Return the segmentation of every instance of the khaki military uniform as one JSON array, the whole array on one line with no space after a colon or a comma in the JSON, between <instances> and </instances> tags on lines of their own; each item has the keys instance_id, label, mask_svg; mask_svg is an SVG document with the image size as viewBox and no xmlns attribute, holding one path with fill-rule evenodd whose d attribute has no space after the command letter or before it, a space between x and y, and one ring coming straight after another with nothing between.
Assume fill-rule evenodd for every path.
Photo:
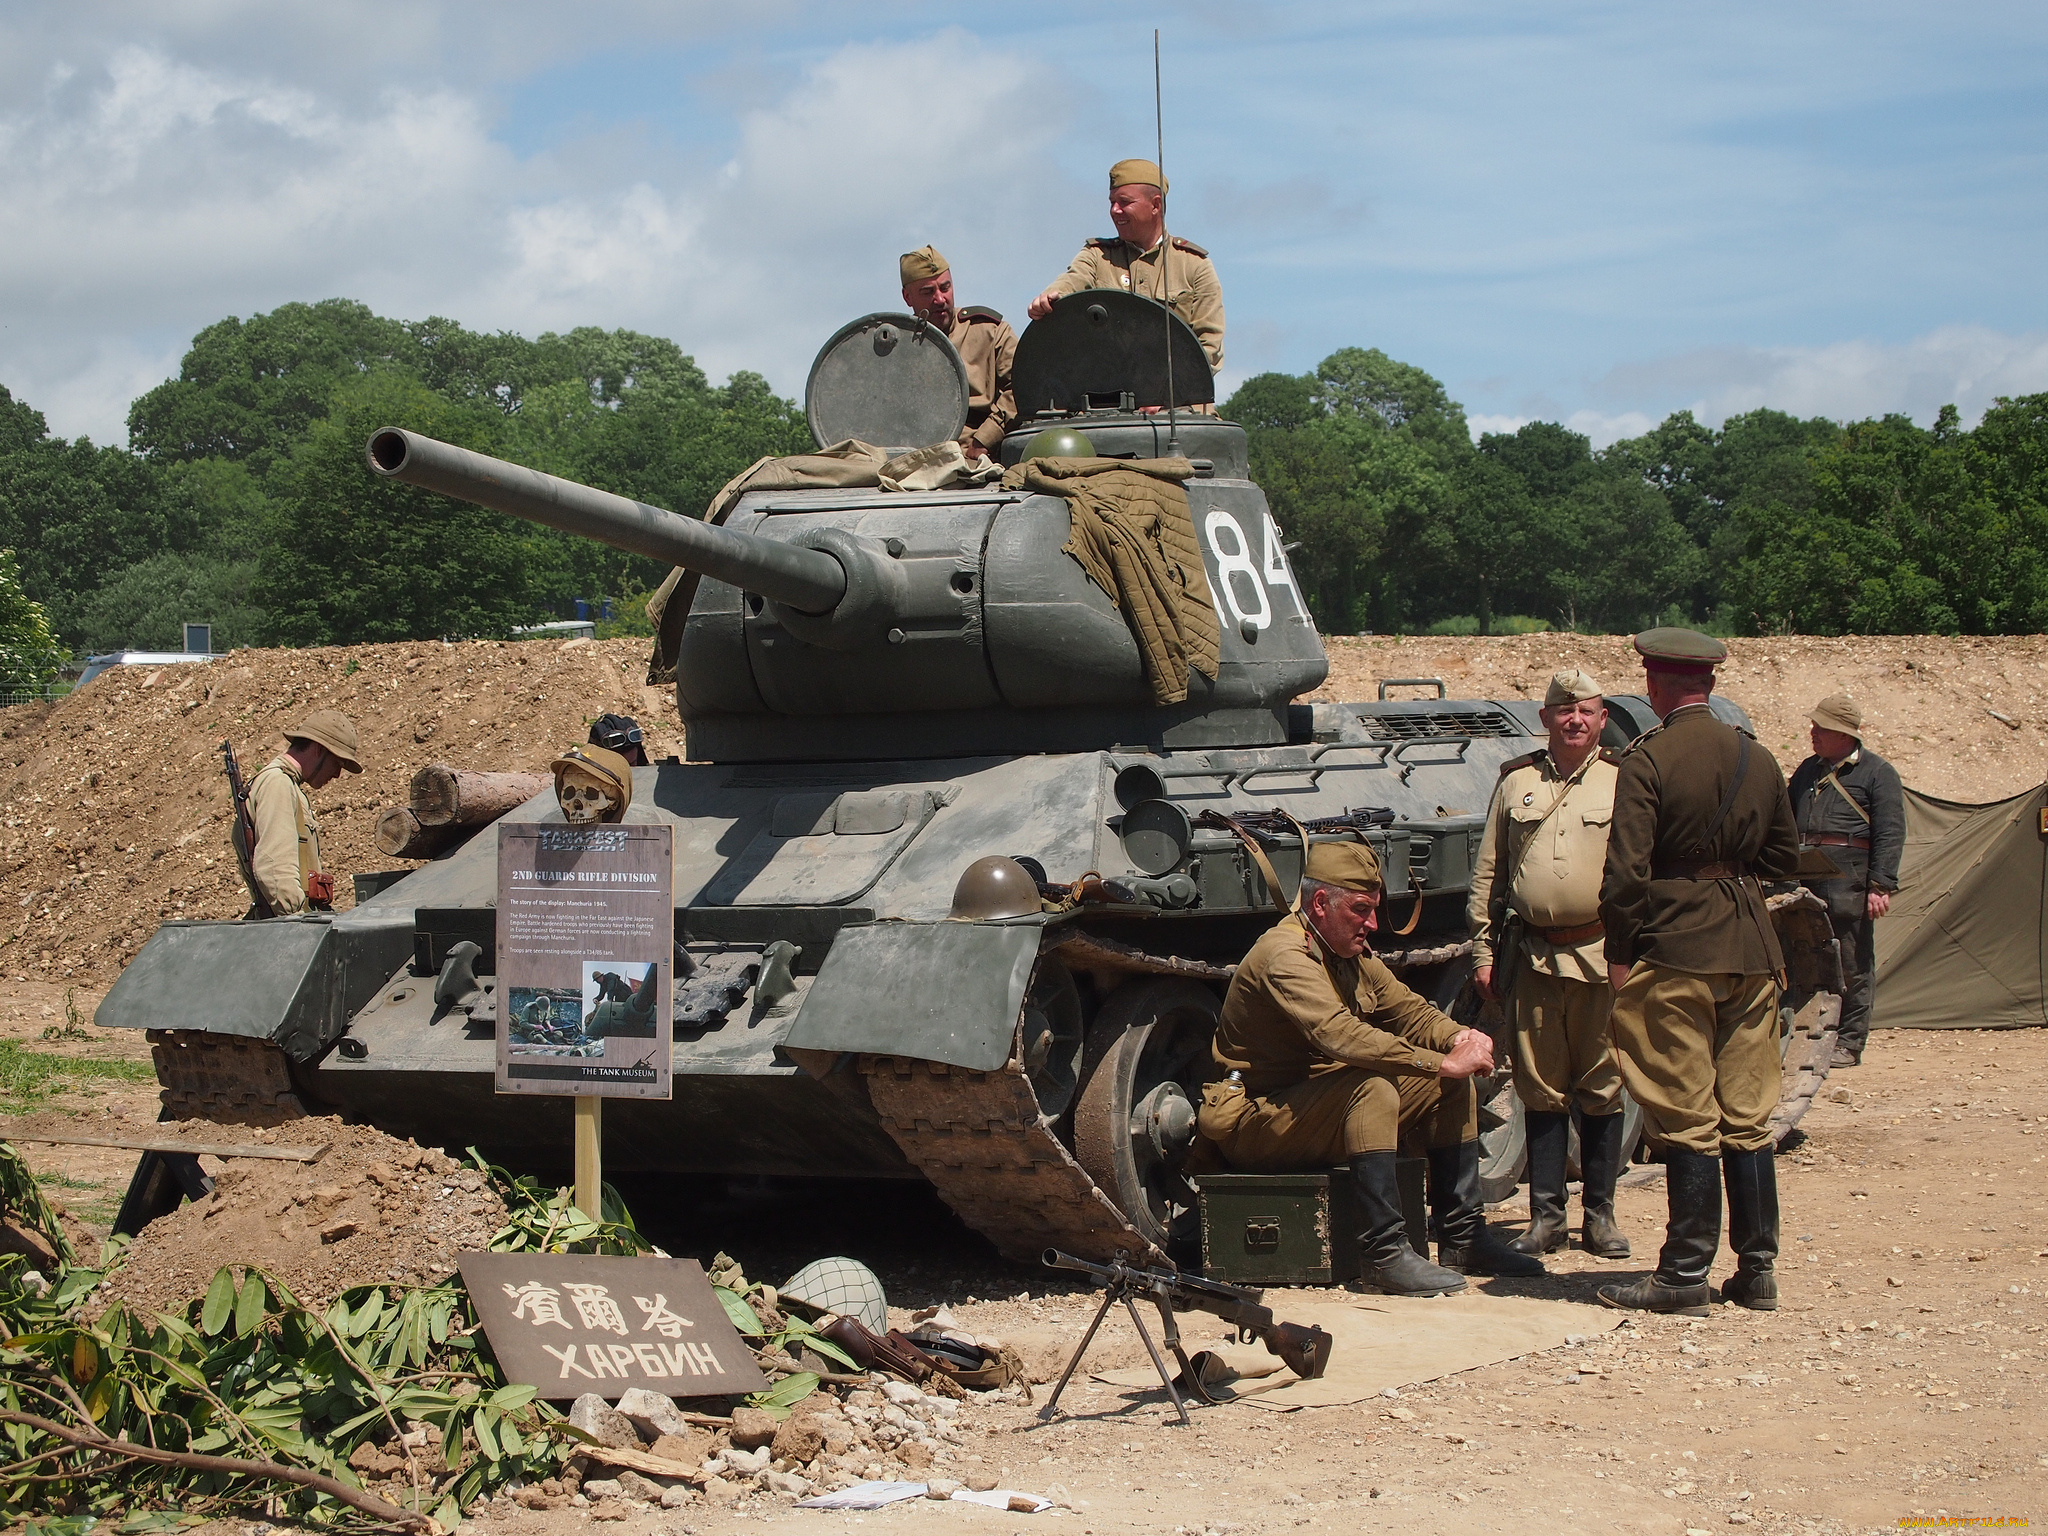
<instances>
[{"instance_id":1,"label":"khaki military uniform","mask_svg":"<svg viewBox=\"0 0 2048 1536\"><path fill-rule=\"evenodd\" d=\"M948 337L965 364L970 393L968 416L960 438L963 445L971 438L990 454L996 453L1004 436L1018 415L1011 381L1018 337L999 313L979 305L957 310Z\"/></svg>"},{"instance_id":2,"label":"khaki military uniform","mask_svg":"<svg viewBox=\"0 0 2048 1536\"><path fill-rule=\"evenodd\" d=\"M272 759L248 784L247 801L256 836L251 873L277 916L308 910L307 876L322 869L317 820L295 763L283 753Z\"/></svg>"},{"instance_id":3,"label":"khaki military uniform","mask_svg":"<svg viewBox=\"0 0 2048 1536\"><path fill-rule=\"evenodd\" d=\"M1476 967L1498 966L1504 957L1513 971L1497 970L1494 982L1508 1012L1515 1087L1525 1109L1567 1114L1575 1103L1587 1116L1617 1113L1622 1080L1610 1033L1613 993L1605 969L1598 902L1618 772L1615 758L1597 750L1568 777L1560 774L1547 749L1504 764L1491 802L1468 907ZM1518 919L1515 955L1497 953L1512 914Z\"/></svg>"},{"instance_id":4,"label":"khaki military uniform","mask_svg":"<svg viewBox=\"0 0 2048 1536\"><path fill-rule=\"evenodd\" d=\"M1233 1167L1247 1172L1326 1168L1359 1153L1393 1151L1402 1132L1413 1130L1434 1147L1456 1146L1477 1136L1477 1103L1469 1080L1445 1080L1436 1075L1460 1028L1397 980L1385 964L1369 954L1350 960L1330 954L1301 913L1291 913L1260 937L1234 974L1214 1040L1213 1059L1225 1079L1206 1090L1198 1127Z\"/></svg>"},{"instance_id":5,"label":"khaki military uniform","mask_svg":"<svg viewBox=\"0 0 2048 1536\"><path fill-rule=\"evenodd\" d=\"M1204 249L1176 236L1147 250L1118 237L1096 237L1086 242L1067 270L1047 290L1059 297L1094 288L1118 288L1166 303L1188 324L1202 345L1213 374L1223 367L1224 310L1219 279Z\"/></svg>"},{"instance_id":6,"label":"khaki military uniform","mask_svg":"<svg viewBox=\"0 0 2048 1536\"><path fill-rule=\"evenodd\" d=\"M1799 859L1799 840L1782 774L1770 753L1748 738L1746 770L1728 813L1707 836L1728 790L1746 737L1700 704L1684 706L1629 747L1620 762L1600 903L1607 962L1632 967L1614 1005L1613 1026L1627 1088L1642 1106L1650 1143L1709 1155L1762 1150L1770 1145L1768 1123L1779 1093L1778 996L1783 960L1758 881L1790 877Z\"/></svg>"}]
</instances>

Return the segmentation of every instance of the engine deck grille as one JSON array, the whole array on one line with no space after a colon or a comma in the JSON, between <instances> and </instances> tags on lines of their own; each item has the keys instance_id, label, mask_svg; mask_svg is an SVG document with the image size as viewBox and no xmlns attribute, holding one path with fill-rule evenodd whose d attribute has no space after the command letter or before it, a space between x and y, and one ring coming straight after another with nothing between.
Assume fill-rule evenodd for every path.
<instances>
[{"instance_id":1,"label":"engine deck grille","mask_svg":"<svg viewBox=\"0 0 2048 1536\"><path fill-rule=\"evenodd\" d=\"M1493 709L1406 711L1384 714L1372 712L1370 706L1352 706L1366 731L1376 739L1397 741L1451 737L1492 738L1517 737L1527 734L1517 721L1503 712Z\"/></svg>"}]
</instances>

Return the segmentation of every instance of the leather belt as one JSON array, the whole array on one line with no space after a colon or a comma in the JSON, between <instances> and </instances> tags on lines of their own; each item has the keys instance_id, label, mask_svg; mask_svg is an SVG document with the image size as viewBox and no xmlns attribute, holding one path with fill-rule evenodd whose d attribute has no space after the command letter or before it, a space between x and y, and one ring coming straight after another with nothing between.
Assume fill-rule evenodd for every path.
<instances>
[{"instance_id":1,"label":"leather belt","mask_svg":"<svg viewBox=\"0 0 2048 1536\"><path fill-rule=\"evenodd\" d=\"M1536 930L1545 941L1555 946L1568 946L1580 944L1605 935L1604 923L1597 919L1592 922L1575 927L1555 929L1540 929Z\"/></svg>"},{"instance_id":2,"label":"leather belt","mask_svg":"<svg viewBox=\"0 0 2048 1536\"><path fill-rule=\"evenodd\" d=\"M1872 846L1870 838L1843 834L1814 832L1802 834L1802 847L1843 847L1868 852Z\"/></svg>"},{"instance_id":3,"label":"leather belt","mask_svg":"<svg viewBox=\"0 0 2048 1536\"><path fill-rule=\"evenodd\" d=\"M1668 880L1717 881L1727 879L1741 880L1750 877L1746 862L1739 860L1706 862L1680 860L1653 867L1652 879Z\"/></svg>"}]
</instances>

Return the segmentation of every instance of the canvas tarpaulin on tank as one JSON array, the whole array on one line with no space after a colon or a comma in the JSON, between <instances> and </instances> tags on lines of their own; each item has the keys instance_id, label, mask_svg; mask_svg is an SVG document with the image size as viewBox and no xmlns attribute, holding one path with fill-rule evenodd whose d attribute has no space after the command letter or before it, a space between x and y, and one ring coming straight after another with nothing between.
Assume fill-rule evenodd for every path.
<instances>
[{"instance_id":1,"label":"canvas tarpaulin on tank","mask_svg":"<svg viewBox=\"0 0 2048 1536\"><path fill-rule=\"evenodd\" d=\"M1004 487L1063 497L1071 508L1072 534L1064 548L1123 611L1139 647L1155 704L1175 704L1186 700L1191 668L1214 680L1220 656L1219 624L1183 481L1194 473L1186 458L1143 460L1044 457L1024 461L1004 475Z\"/></svg>"},{"instance_id":2,"label":"canvas tarpaulin on tank","mask_svg":"<svg viewBox=\"0 0 2048 1536\"><path fill-rule=\"evenodd\" d=\"M2044 943L2048 943L2048 838L2044 838L2042 816L2048 808L2048 784L2006 800L1985 804L1955 803L1905 789L1906 833L1899 894L1875 931L1877 978L1873 1025L1878 1028L1996 1028L2048 1025L2048 976L2044 976Z\"/></svg>"},{"instance_id":3,"label":"canvas tarpaulin on tank","mask_svg":"<svg viewBox=\"0 0 2048 1536\"><path fill-rule=\"evenodd\" d=\"M892 457L887 451L856 439L847 439L812 453L780 457L763 456L723 485L706 508L703 521L722 525L744 494L761 491L877 488L891 491L932 489L993 478L994 468L968 465L955 441ZM648 600L646 612L656 631L646 682L651 686L672 682L683 628L695 598L699 574L677 566Z\"/></svg>"}]
</instances>

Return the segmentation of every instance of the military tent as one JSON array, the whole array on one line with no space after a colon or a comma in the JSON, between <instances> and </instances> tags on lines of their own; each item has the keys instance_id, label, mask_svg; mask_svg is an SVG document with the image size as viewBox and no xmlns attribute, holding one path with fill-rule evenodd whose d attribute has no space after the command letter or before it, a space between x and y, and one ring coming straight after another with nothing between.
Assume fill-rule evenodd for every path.
<instances>
[{"instance_id":1,"label":"military tent","mask_svg":"<svg viewBox=\"0 0 2048 1536\"><path fill-rule=\"evenodd\" d=\"M2048 1024L2048 830L2048 784L2009 799L1982 805L1950 802L1905 789L1907 838L1901 866L1901 888L1888 915L1876 924L1877 987L1873 1023L1878 1028L2005 1028Z\"/></svg>"}]
</instances>

